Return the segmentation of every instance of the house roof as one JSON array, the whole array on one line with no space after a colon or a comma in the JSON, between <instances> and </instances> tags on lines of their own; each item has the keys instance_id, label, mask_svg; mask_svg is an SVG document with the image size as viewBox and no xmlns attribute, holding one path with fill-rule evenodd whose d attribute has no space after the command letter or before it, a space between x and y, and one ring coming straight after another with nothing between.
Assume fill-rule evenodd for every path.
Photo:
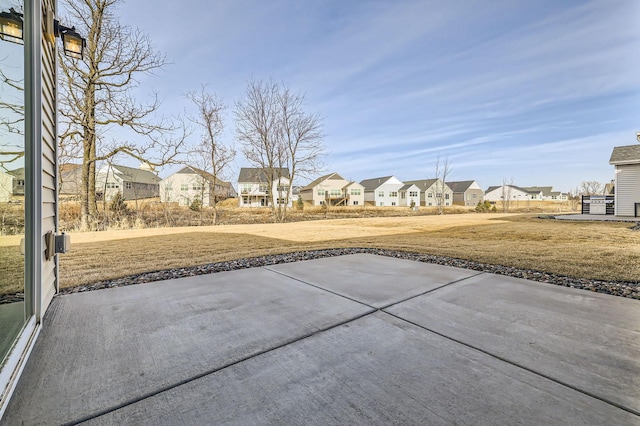
<instances>
[{"instance_id":1,"label":"house roof","mask_svg":"<svg viewBox=\"0 0 640 426\"><path fill-rule=\"evenodd\" d=\"M6 172L18 179L24 179L25 177L25 168L23 167L12 170Z\"/></svg>"},{"instance_id":2,"label":"house roof","mask_svg":"<svg viewBox=\"0 0 640 426\"><path fill-rule=\"evenodd\" d=\"M112 165L113 171L114 169L114 174L124 181L129 181L139 183L154 184L158 184L161 179L154 173L150 171L118 165Z\"/></svg>"},{"instance_id":3,"label":"house roof","mask_svg":"<svg viewBox=\"0 0 640 426\"><path fill-rule=\"evenodd\" d=\"M521 191L521 192L533 194L538 194L542 191L538 190L529 190L535 188L538 188L536 187L531 187L527 188L523 187L519 187L515 185L504 185L504 186ZM498 186L491 186L484 192L487 193L497 189L502 188L503 184Z\"/></svg>"},{"instance_id":4,"label":"house roof","mask_svg":"<svg viewBox=\"0 0 640 426\"><path fill-rule=\"evenodd\" d=\"M640 143L635 145L615 147L614 148L609 161L610 165L625 164L640 164Z\"/></svg>"},{"instance_id":5,"label":"house roof","mask_svg":"<svg viewBox=\"0 0 640 426\"><path fill-rule=\"evenodd\" d=\"M310 183L301 189L303 190L307 190L311 189L320 183L326 180L345 180L344 178L339 175L339 174L334 172L320 177Z\"/></svg>"},{"instance_id":6,"label":"house roof","mask_svg":"<svg viewBox=\"0 0 640 426\"><path fill-rule=\"evenodd\" d=\"M267 177L265 169L261 168L241 168L238 178L238 182L260 182L265 183L269 181ZM273 170L274 174L274 180L279 175L288 179L290 177L288 168L277 168Z\"/></svg>"},{"instance_id":7,"label":"house roof","mask_svg":"<svg viewBox=\"0 0 640 426\"><path fill-rule=\"evenodd\" d=\"M553 195L553 189L551 186L545 187L540 187L534 186L532 187L521 187L521 189L526 191L527 192L531 193L535 193L537 194L541 192L543 196L548 197L552 195ZM559 192L556 193L559 194Z\"/></svg>"},{"instance_id":8,"label":"house roof","mask_svg":"<svg viewBox=\"0 0 640 426\"><path fill-rule=\"evenodd\" d=\"M415 186L417 187L418 186L412 183L407 183L398 190L400 191L405 191L409 189L410 187ZM419 187L418 188L419 190Z\"/></svg>"},{"instance_id":9,"label":"house roof","mask_svg":"<svg viewBox=\"0 0 640 426\"><path fill-rule=\"evenodd\" d=\"M415 180L413 181L406 181L405 184L413 184L417 186L421 191L424 191L428 189L439 180L434 178L434 179Z\"/></svg>"},{"instance_id":10,"label":"house roof","mask_svg":"<svg viewBox=\"0 0 640 426\"><path fill-rule=\"evenodd\" d=\"M214 177L211 173L205 171L195 167L191 166L185 166L175 174L197 174L205 179L210 182L214 182ZM215 180L218 185L230 186L230 183L222 180L217 177Z\"/></svg>"},{"instance_id":11,"label":"house roof","mask_svg":"<svg viewBox=\"0 0 640 426\"><path fill-rule=\"evenodd\" d=\"M460 181L446 182L447 186L455 193L462 193L468 190L471 185L475 182L474 180L471 180L467 181Z\"/></svg>"},{"instance_id":12,"label":"house roof","mask_svg":"<svg viewBox=\"0 0 640 426\"><path fill-rule=\"evenodd\" d=\"M345 185L344 185L342 189L345 189L355 185L359 186L363 188L364 188L361 184L355 181L350 181L352 182L349 182Z\"/></svg>"},{"instance_id":13,"label":"house roof","mask_svg":"<svg viewBox=\"0 0 640 426\"><path fill-rule=\"evenodd\" d=\"M64 174L73 172L80 169L82 165L82 164L71 163L67 163L65 164L60 164L59 166L59 170L61 174Z\"/></svg>"},{"instance_id":14,"label":"house roof","mask_svg":"<svg viewBox=\"0 0 640 426\"><path fill-rule=\"evenodd\" d=\"M380 186L393 177L394 176L386 176L384 177L375 178L371 179L367 179L360 182L360 184L364 187L365 191L372 191L379 187Z\"/></svg>"}]
</instances>

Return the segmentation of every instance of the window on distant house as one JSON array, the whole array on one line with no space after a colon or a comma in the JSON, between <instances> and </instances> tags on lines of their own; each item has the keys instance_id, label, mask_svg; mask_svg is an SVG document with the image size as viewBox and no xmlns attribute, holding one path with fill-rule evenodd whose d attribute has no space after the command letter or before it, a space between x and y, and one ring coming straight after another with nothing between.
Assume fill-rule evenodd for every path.
<instances>
[{"instance_id":1,"label":"window on distant house","mask_svg":"<svg viewBox=\"0 0 640 426\"><path fill-rule=\"evenodd\" d=\"M124 182L124 188L128 190L132 189L132 183L130 182Z\"/></svg>"},{"instance_id":2,"label":"window on distant house","mask_svg":"<svg viewBox=\"0 0 640 426\"><path fill-rule=\"evenodd\" d=\"M285 193L289 191L289 186L281 185L280 184L277 188L277 191Z\"/></svg>"},{"instance_id":3,"label":"window on distant house","mask_svg":"<svg viewBox=\"0 0 640 426\"><path fill-rule=\"evenodd\" d=\"M380 206L384 206L384 202L380 202L379 205Z\"/></svg>"},{"instance_id":4,"label":"window on distant house","mask_svg":"<svg viewBox=\"0 0 640 426\"><path fill-rule=\"evenodd\" d=\"M358 205L358 201L356 200L354 200L353 203L353 205Z\"/></svg>"},{"instance_id":5,"label":"window on distant house","mask_svg":"<svg viewBox=\"0 0 640 426\"><path fill-rule=\"evenodd\" d=\"M401 199L406 199L406 191L403 191L399 194L401 194Z\"/></svg>"},{"instance_id":6,"label":"window on distant house","mask_svg":"<svg viewBox=\"0 0 640 426\"><path fill-rule=\"evenodd\" d=\"M447 193L445 195L445 199L449 199L449 195L451 194Z\"/></svg>"},{"instance_id":7,"label":"window on distant house","mask_svg":"<svg viewBox=\"0 0 640 426\"><path fill-rule=\"evenodd\" d=\"M477 194L473 193L472 196L472 198L477 198Z\"/></svg>"},{"instance_id":8,"label":"window on distant house","mask_svg":"<svg viewBox=\"0 0 640 426\"><path fill-rule=\"evenodd\" d=\"M285 203L285 198L278 198L277 200L277 204L280 205L284 205Z\"/></svg>"},{"instance_id":9,"label":"window on distant house","mask_svg":"<svg viewBox=\"0 0 640 426\"><path fill-rule=\"evenodd\" d=\"M243 193L247 193L251 192L252 186L252 184L242 184L241 188L241 192Z\"/></svg>"},{"instance_id":10,"label":"window on distant house","mask_svg":"<svg viewBox=\"0 0 640 426\"><path fill-rule=\"evenodd\" d=\"M17 180L17 186L25 186L25 181L23 180Z\"/></svg>"},{"instance_id":11,"label":"window on distant house","mask_svg":"<svg viewBox=\"0 0 640 426\"><path fill-rule=\"evenodd\" d=\"M331 197L339 197L341 194L341 190L337 189L331 189L330 193Z\"/></svg>"},{"instance_id":12,"label":"window on distant house","mask_svg":"<svg viewBox=\"0 0 640 426\"><path fill-rule=\"evenodd\" d=\"M266 184L261 184L263 183L259 184L259 192L267 192L268 185Z\"/></svg>"},{"instance_id":13,"label":"window on distant house","mask_svg":"<svg viewBox=\"0 0 640 426\"><path fill-rule=\"evenodd\" d=\"M351 195L359 195L357 196L361 195L361 189L351 189L350 192Z\"/></svg>"},{"instance_id":14,"label":"window on distant house","mask_svg":"<svg viewBox=\"0 0 640 426\"><path fill-rule=\"evenodd\" d=\"M200 191L204 188L203 187L201 183L196 183L192 184L192 189L195 191Z\"/></svg>"},{"instance_id":15,"label":"window on distant house","mask_svg":"<svg viewBox=\"0 0 640 426\"><path fill-rule=\"evenodd\" d=\"M188 191L188 184L181 184L180 189L182 191Z\"/></svg>"},{"instance_id":16,"label":"window on distant house","mask_svg":"<svg viewBox=\"0 0 640 426\"><path fill-rule=\"evenodd\" d=\"M396 206L396 202L392 202L391 204L392 206Z\"/></svg>"},{"instance_id":17,"label":"window on distant house","mask_svg":"<svg viewBox=\"0 0 640 426\"><path fill-rule=\"evenodd\" d=\"M429 197L427 198L433 198L433 193L431 192L429 192L427 196ZM431 205L430 203L429 205Z\"/></svg>"},{"instance_id":18,"label":"window on distant house","mask_svg":"<svg viewBox=\"0 0 640 426\"><path fill-rule=\"evenodd\" d=\"M325 190L323 189L318 189L317 194L317 195L322 196L326 195L325 194Z\"/></svg>"},{"instance_id":19,"label":"window on distant house","mask_svg":"<svg viewBox=\"0 0 640 426\"><path fill-rule=\"evenodd\" d=\"M418 196L418 192L416 191L410 191L409 193L410 197L416 197Z\"/></svg>"},{"instance_id":20,"label":"window on distant house","mask_svg":"<svg viewBox=\"0 0 640 426\"><path fill-rule=\"evenodd\" d=\"M384 191L379 191L378 193L378 197L384 197Z\"/></svg>"},{"instance_id":21,"label":"window on distant house","mask_svg":"<svg viewBox=\"0 0 640 426\"><path fill-rule=\"evenodd\" d=\"M398 196L398 192L396 191L391 191L389 194L390 197L396 197Z\"/></svg>"},{"instance_id":22,"label":"window on distant house","mask_svg":"<svg viewBox=\"0 0 640 426\"><path fill-rule=\"evenodd\" d=\"M115 182L107 182L106 184L106 188L109 189L117 189L119 188L119 184Z\"/></svg>"}]
</instances>

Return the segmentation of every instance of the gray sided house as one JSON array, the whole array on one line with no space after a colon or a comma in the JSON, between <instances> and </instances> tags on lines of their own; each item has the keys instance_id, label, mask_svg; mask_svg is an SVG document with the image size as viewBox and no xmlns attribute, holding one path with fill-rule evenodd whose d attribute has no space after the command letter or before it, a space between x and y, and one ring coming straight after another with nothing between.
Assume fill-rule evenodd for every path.
<instances>
[{"instance_id":1,"label":"gray sided house","mask_svg":"<svg viewBox=\"0 0 640 426\"><path fill-rule=\"evenodd\" d=\"M291 191L292 191L289 171L287 168L280 168L273 170L273 176L269 177L266 170L259 168L241 168L238 178L238 187L239 207L270 207L270 195L277 204L284 204L288 195L288 201L287 206L291 208L293 201Z\"/></svg>"},{"instance_id":2,"label":"gray sided house","mask_svg":"<svg viewBox=\"0 0 640 426\"><path fill-rule=\"evenodd\" d=\"M119 165L104 165L96 174L96 196L103 197L107 200L111 200L119 191L123 196L125 200L137 200L149 198L159 197L159 183L162 180L143 163L138 169Z\"/></svg>"},{"instance_id":3,"label":"gray sided house","mask_svg":"<svg viewBox=\"0 0 640 426\"><path fill-rule=\"evenodd\" d=\"M453 204L463 206L475 206L484 200L484 192L475 180L470 180L466 181L454 181L446 182L447 186L453 191Z\"/></svg>"},{"instance_id":4,"label":"gray sided house","mask_svg":"<svg viewBox=\"0 0 640 426\"><path fill-rule=\"evenodd\" d=\"M405 184L412 184L418 186L420 193L420 205L428 207L431 206L437 206L437 199L442 197L442 206L451 206L453 201L453 192L449 186L440 179L428 179L422 180L406 181Z\"/></svg>"},{"instance_id":5,"label":"gray sided house","mask_svg":"<svg viewBox=\"0 0 640 426\"><path fill-rule=\"evenodd\" d=\"M161 202L176 202L182 206L190 206L196 198L201 201L203 206L212 206L216 202L235 196L235 191L231 184L216 178L211 174L203 170L190 166L186 166L181 169L160 182L160 198Z\"/></svg>"},{"instance_id":6,"label":"gray sided house","mask_svg":"<svg viewBox=\"0 0 640 426\"><path fill-rule=\"evenodd\" d=\"M615 216L621 216L640 217L640 144L635 145L615 147L611 155L609 163L615 167Z\"/></svg>"}]
</instances>

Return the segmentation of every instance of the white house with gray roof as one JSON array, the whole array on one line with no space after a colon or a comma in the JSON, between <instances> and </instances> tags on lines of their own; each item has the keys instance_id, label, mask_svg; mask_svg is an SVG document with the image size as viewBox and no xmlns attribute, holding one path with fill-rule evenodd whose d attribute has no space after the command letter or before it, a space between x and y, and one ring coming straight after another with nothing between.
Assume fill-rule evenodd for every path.
<instances>
[{"instance_id":1,"label":"white house with gray roof","mask_svg":"<svg viewBox=\"0 0 640 426\"><path fill-rule=\"evenodd\" d=\"M615 216L621 216L640 217L640 144L635 145L615 147L611 155L609 163L615 167Z\"/></svg>"},{"instance_id":2,"label":"white house with gray roof","mask_svg":"<svg viewBox=\"0 0 640 426\"><path fill-rule=\"evenodd\" d=\"M400 200L399 205L402 206L420 206L420 191L417 185L413 184L406 184L400 188L399 193Z\"/></svg>"},{"instance_id":3,"label":"white house with gray roof","mask_svg":"<svg viewBox=\"0 0 640 426\"><path fill-rule=\"evenodd\" d=\"M399 191L405 184L394 176L388 176L364 180L359 183L364 187L364 198L365 202L377 206L399 206L400 204Z\"/></svg>"},{"instance_id":4,"label":"white house with gray roof","mask_svg":"<svg viewBox=\"0 0 640 426\"><path fill-rule=\"evenodd\" d=\"M192 166L186 166L184 167L160 182L160 202L175 202L182 206L190 206L196 198L201 202L203 206L212 206L218 201L232 197L237 194L230 183L216 178L210 173Z\"/></svg>"}]
</instances>

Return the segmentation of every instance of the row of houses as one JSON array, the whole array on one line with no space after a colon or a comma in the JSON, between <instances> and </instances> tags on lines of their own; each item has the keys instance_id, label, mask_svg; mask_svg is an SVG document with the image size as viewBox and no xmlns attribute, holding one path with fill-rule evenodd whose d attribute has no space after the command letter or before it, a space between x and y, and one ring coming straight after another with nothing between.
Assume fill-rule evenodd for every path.
<instances>
[{"instance_id":1,"label":"row of houses","mask_svg":"<svg viewBox=\"0 0 640 426\"><path fill-rule=\"evenodd\" d=\"M279 203L284 203L288 193L289 205L299 195L303 202L316 206L324 205L347 206L355 206L367 204L378 206L450 206L454 205L475 206L480 202L487 200L494 202L506 200L564 201L568 200L568 194L553 190L553 187L519 187L514 185L492 186L485 192L475 180L442 182L442 179L430 179L403 181L394 176L387 176L364 180L359 182L347 180L336 172L319 177L304 187L296 189L292 187L287 169L278 169L275 173L278 177L268 178L263 170L251 168L242 168L238 177L239 207L268 207L270 198ZM269 181L274 182L269 189Z\"/></svg>"}]
</instances>

